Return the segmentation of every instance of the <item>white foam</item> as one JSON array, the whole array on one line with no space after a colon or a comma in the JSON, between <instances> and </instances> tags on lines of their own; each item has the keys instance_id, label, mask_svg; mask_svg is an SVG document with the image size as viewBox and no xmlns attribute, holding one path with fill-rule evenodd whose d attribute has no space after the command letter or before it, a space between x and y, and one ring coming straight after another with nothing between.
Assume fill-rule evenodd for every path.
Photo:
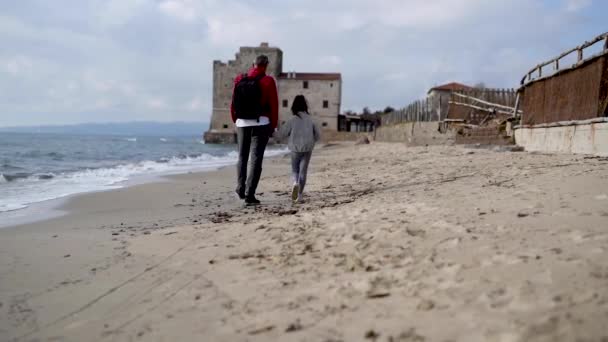
<instances>
[{"instance_id":1,"label":"white foam","mask_svg":"<svg viewBox=\"0 0 608 342\"><path fill-rule=\"evenodd\" d=\"M124 140L131 142L136 142L137 140L137 138L127 138Z\"/></svg>"},{"instance_id":2,"label":"white foam","mask_svg":"<svg viewBox=\"0 0 608 342\"><path fill-rule=\"evenodd\" d=\"M116 166L111 168L92 169L72 173L56 174L50 179L40 179L36 176L22 179L12 182L7 182L3 175L0 179L1 186L0 199L0 212L12 211L25 208L30 204L64 197L75 194L88 192L108 190L123 187L125 181L138 177L149 176L158 176L183 173L191 171L203 171L217 169L224 166L235 164L238 159L238 154L235 150L224 156L214 156L207 154L195 157L178 158L174 157L160 162L150 161ZM265 153L266 157L276 156L285 153L287 150L270 150Z\"/></svg>"},{"instance_id":3,"label":"white foam","mask_svg":"<svg viewBox=\"0 0 608 342\"><path fill-rule=\"evenodd\" d=\"M6 183L8 182L2 173L0 173L0 184L2 183Z\"/></svg>"},{"instance_id":4,"label":"white foam","mask_svg":"<svg viewBox=\"0 0 608 342\"><path fill-rule=\"evenodd\" d=\"M160 141L162 142L166 142L169 141L165 138L160 138Z\"/></svg>"}]
</instances>

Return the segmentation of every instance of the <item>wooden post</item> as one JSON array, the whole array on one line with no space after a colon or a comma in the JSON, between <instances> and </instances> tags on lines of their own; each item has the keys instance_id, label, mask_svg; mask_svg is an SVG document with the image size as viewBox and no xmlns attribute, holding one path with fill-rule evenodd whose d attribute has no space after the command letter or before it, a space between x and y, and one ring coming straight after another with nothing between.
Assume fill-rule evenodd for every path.
<instances>
[{"instance_id":1,"label":"wooden post","mask_svg":"<svg viewBox=\"0 0 608 342\"><path fill-rule=\"evenodd\" d=\"M438 115L438 120L441 121L442 121L442 117L441 108L442 98L440 93L439 98Z\"/></svg>"},{"instance_id":2,"label":"wooden post","mask_svg":"<svg viewBox=\"0 0 608 342\"><path fill-rule=\"evenodd\" d=\"M519 113L518 111L520 100L520 92L517 92L515 104L514 111L514 117L519 117Z\"/></svg>"},{"instance_id":3,"label":"wooden post","mask_svg":"<svg viewBox=\"0 0 608 342\"><path fill-rule=\"evenodd\" d=\"M605 51L608 50L608 35L607 35L604 42L604 49Z\"/></svg>"},{"instance_id":4,"label":"wooden post","mask_svg":"<svg viewBox=\"0 0 608 342\"><path fill-rule=\"evenodd\" d=\"M579 49L577 50L578 54L578 62L581 62L583 59L583 49Z\"/></svg>"},{"instance_id":5,"label":"wooden post","mask_svg":"<svg viewBox=\"0 0 608 342\"><path fill-rule=\"evenodd\" d=\"M560 70L559 69L559 59L556 59L554 65L555 72L556 71Z\"/></svg>"}]
</instances>

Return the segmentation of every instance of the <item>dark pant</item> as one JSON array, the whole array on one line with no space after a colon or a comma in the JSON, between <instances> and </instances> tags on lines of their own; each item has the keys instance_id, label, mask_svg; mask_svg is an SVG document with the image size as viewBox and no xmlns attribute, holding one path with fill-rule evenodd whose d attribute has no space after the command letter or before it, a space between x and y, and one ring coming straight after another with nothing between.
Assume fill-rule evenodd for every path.
<instances>
[{"instance_id":1,"label":"dark pant","mask_svg":"<svg viewBox=\"0 0 608 342\"><path fill-rule=\"evenodd\" d=\"M312 151L308 152L291 152L292 174L293 181L299 185L299 198L303 194L304 188L306 184L307 172L312 153Z\"/></svg>"},{"instance_id":2,"label":"dark pant","mask_svg":"<svg viewBox=\"0 0 608 342\"><path fill-rule=\"evenodd\" d=\"M261 126L237 127L237 136L239 151L239 157L237 165L237 178L238 184L236 189L237 193L253 198L261 176L264 152L271 133L270 125ZM249 174L247 171L247 165L250 158Z\"/></svg>"}]
</instances>

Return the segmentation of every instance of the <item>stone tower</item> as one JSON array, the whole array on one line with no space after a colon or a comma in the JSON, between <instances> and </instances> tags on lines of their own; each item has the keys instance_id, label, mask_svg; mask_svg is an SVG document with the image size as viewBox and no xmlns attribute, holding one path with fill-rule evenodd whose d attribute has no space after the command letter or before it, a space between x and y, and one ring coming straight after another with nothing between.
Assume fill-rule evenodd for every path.
<instances>
[{"instance_id":1,"label":"stone tower","mask_svg":"<svg viewBox=\"0 0 608 342\"><path fill-rule=\"evenodd\" d=\"M235 139L235 134L234 125L231 119L230 110L234 80L237 75L247 72L254 62L257 56L263 54L268 56L270 63L266 73L276 78L282 71L282 63L283 53L279 48L273 47L269 47L268 43L262 43L257 47L241 47L233 60L224 63L217 60L213 61L213 85L212 114L209 132L205 133L204 140L208 143L234 143Z\"/></svg>"},{"instance_id":2,"label":"stone tower","mask_svg":"<svg viewBox=\"0 0 608 342\"><path fill-rule=\"evenodd\" d=\"M213 62L213 101L212 116L209 131L204 134L205 143L236 143L235 127L231 119L230 108L234 79L237 75L246 72L252 65L256 57L261 54L267 55L270 62L266 73L275 78L279 94L279 125L291 118L290 106L294 96L301 94L307 98L310 113L321 129L337 131L338 116L341 104L341 75L337 73L302 73L292 72L282 73L283 52L279 48L270 46L266 43L262 43L257 47L241 47L233 60L224 63L217 60Z\"/></svg>"}]
</instances>

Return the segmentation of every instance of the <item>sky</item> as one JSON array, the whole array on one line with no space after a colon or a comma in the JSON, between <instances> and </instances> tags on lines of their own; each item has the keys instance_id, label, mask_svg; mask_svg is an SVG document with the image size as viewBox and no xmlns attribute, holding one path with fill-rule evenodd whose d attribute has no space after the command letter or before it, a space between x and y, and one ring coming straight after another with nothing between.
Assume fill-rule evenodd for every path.
<instances>
[{"instance_id":1,"label":"sky","mask_svg":"<svg viewBox=\"0 0 608 342\"><path fill-rule=\"evenodd\" d=\"M608 1L600 0L270 0L261 1L241 0L1 0L0 5L0 126L8 126L137 121L209 121L212 104L212 61L233 59L240 46L257 46L261 41L280 47L284 53L284 70L304 72L341 72L343 80L341 110L381 109L389 105L398 108L424 96L430 87L452 81L470 84L482 82L489 87L512 88L531 67L608 30Z\"/></svg>"}]
</instances>

